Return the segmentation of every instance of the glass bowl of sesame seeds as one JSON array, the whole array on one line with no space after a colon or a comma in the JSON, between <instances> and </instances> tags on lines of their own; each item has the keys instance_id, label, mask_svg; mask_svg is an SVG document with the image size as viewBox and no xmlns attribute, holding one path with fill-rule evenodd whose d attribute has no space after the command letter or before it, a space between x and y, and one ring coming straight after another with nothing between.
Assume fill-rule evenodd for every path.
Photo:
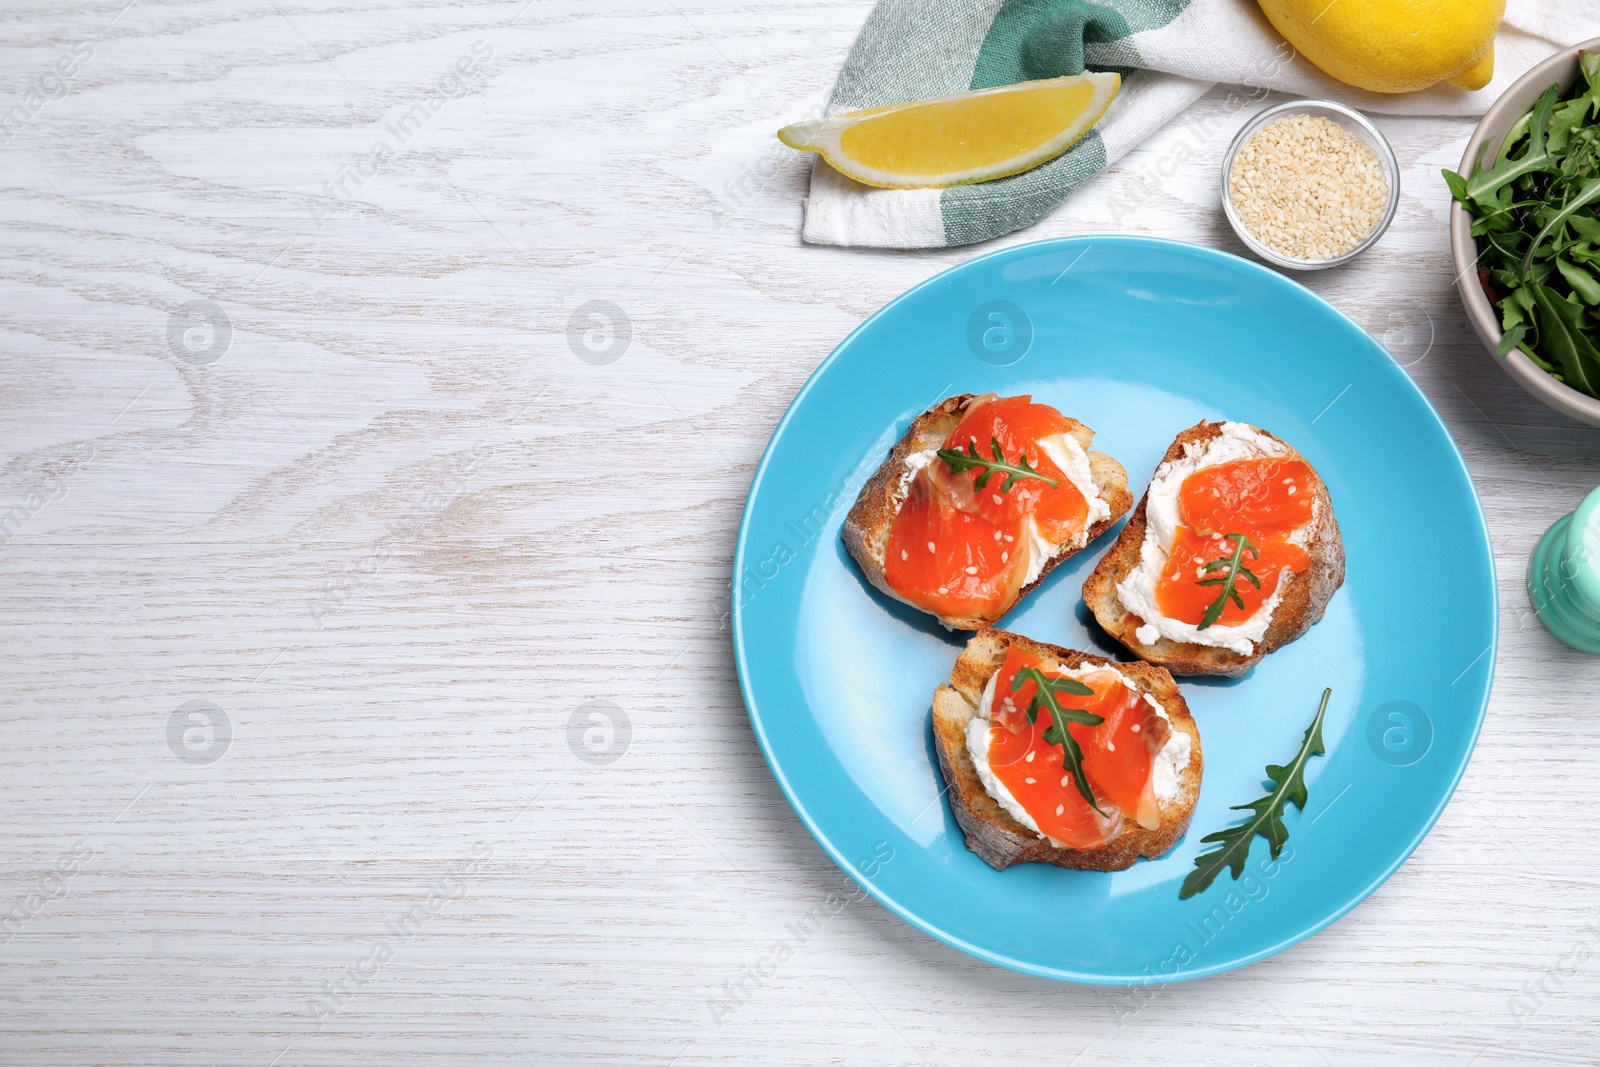
<instances>
[{"instance_id":1,"label":"glass bowl of sesame seeds","mask_svg":"<svg viewBox=\"0 0 1600 1067\"><path fill-rule=\"evenodd\" d=\"M1249 120L1234 138L1223 163L1222 200L1227 218L1242 242L1261 259L1287 270L1319 270L1347 263L1378 241L1393 219L1399 200L1399 168L1391 146L1373 124L1358 112L1328 100L1297 100L1268 108Z\"/></svg>"}]
</instances>

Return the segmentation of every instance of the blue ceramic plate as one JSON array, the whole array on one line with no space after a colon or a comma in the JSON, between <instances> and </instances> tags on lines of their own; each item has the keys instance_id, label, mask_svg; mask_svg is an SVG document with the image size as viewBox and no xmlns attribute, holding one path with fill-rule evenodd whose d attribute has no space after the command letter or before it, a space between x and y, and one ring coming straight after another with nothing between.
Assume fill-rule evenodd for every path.
<instances>
[{"instance_id":1,"label":"blue ceramic plate","mask_svg":"<svg viewBox=\"0 0 1600 1067\"><path fill-rule=\"evenodd\" d=\"M752 483L734 558L733 635L742 689L756 736L787 799L826 852L884 906L944 943L994 964L1057 980L1103 984L1158 982L1213 975L1272 955L1325 927L1373 892L1416 848L1445 806L1466 766L1483 718L1495 659L1497 606L1490 542L1472 482L1446 428L1404 371L1355 324L1297 283L1228 254L1179 243L1123 236L1043 241L978 258L915 287L872 316L821 364L778 425ZM1288 440L1315 465L1331 491L1347 552L1347 581L1309 635L1266 658L1246 679L1183 683L1203 740L1205 780L1190 831L1166 856L1111 875L1026 864L996 873L969 851L944 798L931 739L930 702L965 640L871 588L841 545L839 527L858 490L917 414L953 392L1029 393L1096 428L1095 446L1122 461L1139 496L1175 433L1205 418L1250 421ZM1276 864L1258 839L1242 880L1222 876L1205 894L1181 901L1178 892L1205 835L1239 819L1229 808L1261 796L1265 766L1293 757L1325 686L1334 690L1325 725L1326 756L1310 761L1308 810L1285 815L1292 838ZM1043 641L1129 658L1097 628L1080 598L1082 580L1115 537L1114 530L1057 569L1000 624Z\"/></svg>"}]
</instances>

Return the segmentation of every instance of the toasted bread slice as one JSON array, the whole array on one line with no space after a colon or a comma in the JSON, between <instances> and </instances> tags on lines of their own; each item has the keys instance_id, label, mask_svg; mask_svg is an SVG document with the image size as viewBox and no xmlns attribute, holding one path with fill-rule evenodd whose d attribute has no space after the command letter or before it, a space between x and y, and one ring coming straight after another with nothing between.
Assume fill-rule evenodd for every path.
<instances>
[{"instance_id":1,"label":"toasted bread slice","mask_svg":"<svg viewBox=\"0 0 1600 1067\"><path fill-rule=\"evenodd\" d=\"M1004 630L984 629L973 636L953 667L949 684L938 687L933 698L933 723L935 743L953 814L964 831L968 848L998 871L1020 862L1042 862L1073 869L1111 871L1126 869L1140 857L1153 858L1165 853L1185 834L1198 799L1203 766L1199 732L1186 703L1171 675L1165 669L1138 662L1126 663L1039 642ZM967 749L967 726L975 715L989 679L999 668L1012 644L1044 659L1047 665L1080 668L1086 665L1112 666L1161 705L1174 730L1189 734L1191 761L1179 777L1177 794L1160 805L1160 827L1150 831L1128 818L1121 833L1100 848L1084 851L1058 847L1017 821L985 790Z\"/></svg>"},{"instance_id":2,"label":"toasted bread slice","mask_svg":"<svg viewBox=\"0 0 1600 1067\"><path fill-rule=\"evenodd\" d=\"M908 458L920 452L941 448L964 416L970 403L981 398L975 393L949 397L913 420L908 430L860 492L843 525L842 534L845 545L871 583L888 596L905 603L911 603L890 587L885 577L885 554L891 526L905 500L907 486L904 477ZM1091 525L1080 543L1059 544L1037 577L1025 586L992 617L978 614L960 617L936 616L942 625L951 630L976 630L993 624L1043 581L1052 569L1117 523L1134 504L1125 468L1109 455L1089 450L1095 431L1070 418L1072 435L1088 455L1092 484L1111 509L1108 517Z\"/></svg>"},{"instance_id":3,"label":"toasted bread slice","mask_svg":"<svg viewBox=\"0 0 1600 1067\"><path fill-rule=\"evenodd\" d=\"M1340 533L1327 489L1319 475L1316 486L1318 506L1305 547L1312 560L1304 572L1283 576L1282 594L1263 637L1249 656L1225 648L1175 641L1164 636L1150 645L1138 639L1136 632L1145 621L1128 611L1117 596L1117 585L1140 565L1141 550L1147 527L1148 490L1109 550L1083 585L1083 599L1105 631L1146 662L1164 667L1176 675L1213 675L1241 677L1264 656L1304 635L1323 615L1331 597L1344 581L1345 560ZM1222 433L1222 424L1203 422L1180 433L1164 455L1162 464L1184 458L1186 443L1205 444ZM1306 461L1295 449L1266 431L1258 431L1285 446L1288 458Z\"/></svg>"}]
</instances>

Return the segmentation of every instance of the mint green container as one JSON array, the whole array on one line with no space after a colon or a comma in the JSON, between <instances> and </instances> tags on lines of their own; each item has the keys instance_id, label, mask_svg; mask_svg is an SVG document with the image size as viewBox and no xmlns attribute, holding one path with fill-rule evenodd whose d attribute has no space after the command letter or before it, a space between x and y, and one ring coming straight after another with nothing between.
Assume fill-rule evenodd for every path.
<instances>
[{"instance_id":1,"label":"mint green container","mask_svg":"<svg viewBox=\"0 0 1600 1067\"><path fill-rule=\"evenodd\" d=\"M1569 646L1587 653L1600 654L1600 487L1589 494L1573 513L1557 521L1541 539L1529 562L1528 595L1538 617L1550 632Z\"/></svg>"}]
</instances>

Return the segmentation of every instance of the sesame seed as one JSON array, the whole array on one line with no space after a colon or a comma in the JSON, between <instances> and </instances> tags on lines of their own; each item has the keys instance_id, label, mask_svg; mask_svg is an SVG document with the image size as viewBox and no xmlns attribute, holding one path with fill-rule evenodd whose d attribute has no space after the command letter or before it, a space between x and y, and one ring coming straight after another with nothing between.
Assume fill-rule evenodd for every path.
<instances>
[{"instance_id":1,"label":"sesame seed","mask_svg":"<svg viewBox=\"0 0 1600 1067\"><path fill-rule=\"evenodd\" d=\"M1064 805L1058 805L1055 811L1056 816L1061 816L1064 812Z\"/></svg>"},{"instance_id":2,"label":"sesame seed","mask_svg":"<svg viewBox=\"0 0 1600 1067\"><path fill-rule=\"evenodd\" d=\"M1009 543L1016 541L1013 535L1006 534L1004 536L1004 540Z\"/></svg>"},{"instance_id":3,"label":"sesame seed","mask_svg":"<svg viewBox=\"0 0 1600 1067\"><path fill-rule=\"evenodd\" d=\"M1292 477L1282 479L1282 484L1287 485L1293 485L1294 481Z\"/></svg>"},{"instance_id":4,"label":"sesame seed","mask_svg":"<svg viewBox=\"0 0 1600 1067\"><path fill-rule=\"evenodd\" d=\"M992 498L993 502L997 505L1003 504L1003 497L999 494L992 494Z\"/></svg>"},{"instance_id":5,"label":"sesame seed","mask_svg":"<svg viewBox=\"0 0 1600 1067\"><path fill-rule=\"evenodd\" d=\"M1292 496L1297 494L1297 487L1292 485L1288 488L1288 494Z\"/></svg>"},{"instance_id":6,"label":"sesame seed","mask_svg":"<svg viewBox=\"0 0 1600 1067\"><path fill-rule=\"evenodd\" d=\"M1063 775L1060 781L1060 786L1065 787L1070 784L1070 775Z\"/></svg>"},{"instance_id":7,"label":"sesame seed","mask_svg":"<svg viewBox=\"0 0 1600 1067\"><path fill-rule=\"evenodd\" d=\"M1034 751L1029 751L1025 757L1025 762L1033 762L1035 755Z\"/></svg>"},{"instance_id":8,"label":"sesame seed","mask_svg":"<svg viewBox=\"0 0 1600 1067\"><path fill-rule=\"evenodd\" d=\"M944 586L940 586L938 589L938 594L944 595L948 594L948 588Z\"/></svg>"},{"instance_id":9,"label":"sesame seed","mask_svg":"<svg viewBox=\"0 0 1600 1067\"><path fill-rule=\"evenodd\" d=\"M1107 740L1107 749L1111 752L1115 752L1115 746L1113 741Z\"/></svg>"},{"instance_id":10,"label":"sesame seed","mask_svg":"<svg viewBox=\"0 0 1600 1067\"><path fill-rule=\"evenodd\" d=\"M931 541L927 543L928 550L931 552L936 552L936 547L935 542Z\"/></svg>"},{"instance_id":11,"label":"sesame seed","mask_svg":"<svg viewBox=\"0 0 1600 1067\"><path fill-rule=\"evenodd\" d=\"M1141 727L1139 723L1134 723L1131 727L1132 732L1136 733L1140 731Z\"/></svg>"},{"instance_id":12,"label":"sesame seed","mask_svg":"<svg viewBox=\"0 0 1600 1067\"><path fill-rule=\"evenodd\" d=\"M1001 557L1002 563L1008 562L1009 553L1003 550Z\"/></svg>"},{"instance_id":13,"label":"sesame seed","mask_svg":"<svg viewBox=\"0 0 1600 1067\"><path fill-rule=\"evenodd\" d=\"M1296 113L1277 120L1254 132L1237 153L1228 180L1228 197L1241 224L1262 243L1291 258L1309 261L1332 259L1354 250L1376 227L1389 201L1388 181L1377 153L1354 133L1332 119Z\"/></svg>"},{"instance_id":14,"label":"sesame seed","mask_svg":"<svg viewBox=\"0 0 1600 1067\"><path fill-rule=\"evenodd\" d=\"M908 560L908 551L903 549L899 556L903 561Z\"/></svg>"},{"instance_id":15,"label":"sesame seed","mask_svg":"<svg viewBox=\"0 0 1600 1067\"><path fill-rule=\"evenodd\" d=\"M969 566L965 568L965 573L969 575L976 575L978 572L978 568L975 566Z\"/></svg>"},{"instance_id":16,"label":"sesame seed","mask_svg":"<svg viewBox=\"0 0 1600 1067\"><path fill-rule=\"evenodd\" d=\"M1024 777L1025 784L1036 784L1036 779L1029 777Z\"/></svg>"}]
</instances>

